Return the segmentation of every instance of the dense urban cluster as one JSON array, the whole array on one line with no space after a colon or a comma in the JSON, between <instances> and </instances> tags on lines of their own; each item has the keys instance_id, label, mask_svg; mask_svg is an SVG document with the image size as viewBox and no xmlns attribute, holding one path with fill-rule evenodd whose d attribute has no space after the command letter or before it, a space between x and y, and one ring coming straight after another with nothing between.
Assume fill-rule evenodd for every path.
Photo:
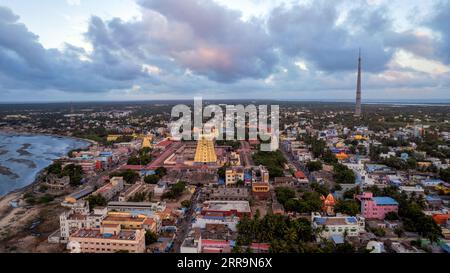
<instances>
[{"instance_id":1,"label":"dense urban cluster","mask_svg":"<svg viewBox=\"0 0 450 273\"><path fill-rule=\"evenodd\" d=\"M0 210L0 218L7 219L0 225L0 250L11 252L166 253L210 253L319 252L323 253L382 252L450 252L450 214L448 210L450 201L450 110L448 106L364 105L362 117L354 117L353 104L280 102L280 126L279 149L271 152L260 151L261 139L219 140L217 130L208 135L200 135L198 140L186 141L171 135L169 130L171 102L118 104L87 103L65 104L4 106L0 107L0 130L75 137L91 141L89 148L71 151L41 172L34 183ZM257 101L262 104L276 104L272 102Z\"/></svg>"}]
</instances>

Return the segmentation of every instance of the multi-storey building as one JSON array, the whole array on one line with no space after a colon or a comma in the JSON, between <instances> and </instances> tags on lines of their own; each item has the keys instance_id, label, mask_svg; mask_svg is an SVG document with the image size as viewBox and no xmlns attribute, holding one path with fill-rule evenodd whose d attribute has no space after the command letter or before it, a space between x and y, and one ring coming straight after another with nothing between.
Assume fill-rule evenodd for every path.
<instances>
[{"instance_id":1,"label":"multi-storey building","mask_svg":"<svg viewBox=\"0 0 450 273\"><path fill-rule=\"evenodd\" d=\"M225 175L225 182L227 186L229 185L236 184L239 180L244 181L244 168L240 167L233 167L228 169L227 168Z\"/></svg>"},{"instance_id":2,"label":"multi-storey building","mask_svg":"<svg viewBox=\"0 0 450 273\"><path fill-rule=\"evenodd\" d=\"M141 253L145 252L145 230L141 229L122 229L120 224L104 224L99 228L83 228L78 230L69 237L68 249L73 253L113 253L118 252Z\"/></svg>"},{"instance_id":3,"label":"multi-storey building","mask_svg":"<svg viewBox=\"0 0 450 273\"><path fill-rule=\"evenodd\" d=\"M365 231L365 220L363 217L357 216L335 215L337 216L324 216L317 213L312 213L311 221L313 229L321 231L318 237L318 241L321 238L330 239L334 236L344 237L344 235L350 236L357 236L361 233Z\"/></svg>"},{"instance_id":4,"label":"multi-storey building","mask_svg":"<svg viewBox=\"0 0 450 273\"><path fill-rule=\"evenodd\" d=\"M373 194L370 192L365 192L361 195L357 196L357 199L361 201L361 213L365 218L372 219L378 219L383 220L386 214L390 212L398 212L398 207L399 205L397 201L390 197L373 197Z\"/></svg>"},{"instance_id":5,"label":"multi-storey building","mask_svg":"<svg viewBox=\"0 0 450 273\"><path fill-rule=\"evenodd\" d=\"M93 212L89 212L89 208L87 203L83 202L78 202L77 205L79 206L75 206L69 211L65 212L60 215L60 242L67 242L70 235L75 232L79 229L86 228L99 228L103 219L105 218L107 213L105 208L94 208Z\"/></svg>"}]
</instances>

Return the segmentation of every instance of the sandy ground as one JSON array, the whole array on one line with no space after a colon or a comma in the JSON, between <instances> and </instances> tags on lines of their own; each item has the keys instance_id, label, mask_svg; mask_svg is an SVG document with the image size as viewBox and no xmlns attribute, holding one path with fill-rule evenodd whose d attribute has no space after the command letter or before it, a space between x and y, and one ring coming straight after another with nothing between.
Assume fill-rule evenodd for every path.
<instances>
[{"instance_id":1,"label":"sandy ground","mask_svg":"<svg viewBox=\"0 0 450 273\"><path fill-rule=\"evenodd\" d=\"M59 227L59 214L65 209L59 206L60 200L56 200L51 204L31 206L24 206L24 201L19 202L20 206L16 208L11 207L9 202L13 200L19 200L22 196L23 192L13 192L0 199L0 252L62 252L62 246L57 244L48 244L47 239L48 235ZM39 218L41 222L33 231L29 229L31 223Z\"/></svg>"}]
</instances>

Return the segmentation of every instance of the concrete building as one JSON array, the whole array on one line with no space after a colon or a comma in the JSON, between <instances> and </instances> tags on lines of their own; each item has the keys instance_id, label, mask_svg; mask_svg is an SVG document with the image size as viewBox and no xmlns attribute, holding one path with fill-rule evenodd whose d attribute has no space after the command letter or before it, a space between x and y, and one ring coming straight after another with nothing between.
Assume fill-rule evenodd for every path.
<instances>
[{"instance_id":1,"label":"concrete building","mask_svg":"<svg viewBox=\"0 0 450 273\"><path fill-rule=\"evenodd\" d=\"M201 215L205 215L209 213L220 213L224 216L229 216L234 215L240 217L244 215L251 216L251 210L250 205L248 201L205 201L201 210Z\"/></svg>"},{"instance_id":2,"label":"concrete building","mask_svg":"<svg viewBox=\"0 0 450 273\"><path fill-rule=\"evenodd\" d=\"M107 213L106 208L94 208L93 212L89 212L89 208L87 203L83 202L79 202L69 211L65 212L60 215L60 242L66 242L71 234L80 229L85 228L99 228L103 219L105 218Z\"/></svg>"},{"instance_id":3,"label":"concrete building","mask_svg":"<svg viewBox=\"0 0 450 273\"><path fill-rule=\"evenodd\" d=\"M150 217L159 212L163 212L166 208L166 202L109 202L107 206L108 212L125 212L129 213L133 215L137 215L142 214Z\"/></svg>"},{"instance_id":4,"label":"concrete building","mask_svg":"<svg viewBox=\"0 0 450 273\"><path fill-rule=\"evenodd\" d=\"M111 178L109 183L106 184L93 193L94 195L98 195L103 196L106 200L110 200L117 194L124 189L124 182L123 177L114 177L112 178Z\"/></svg>"},{"instance_id":5,"label":"concrete building","mask_svg":"<svg viewBox=\"0 0 450 273\"><path fill-rule=\"evenodd\" d=\"M249 189L247 188L238 187L234 188L230 187L225 187L221 186L217 188L206 188L202 189L200 196L201 201L212 200L220 200L224 201L229 200L248 200L250 197Z\"/></svg>"},{"instance_id":6,"label":"concrete building","mask_svg":"<svg viewBox=\"0 0 450 273\"><path fill-rule=\"evenodd\" d=\"M124 202L129 201L127 200L131 198L136 195L135 194L148 191L148 185L144 183L138 182L137 182L134 184L125 191L124 192L120 192L119 196L119 200L120 202Z\"/></svg>"},{"instance_id":7,"label":"concrete building","mask_svg":"<svg viewBox=\"0 0 450 273\"><path fill-rule=\"evenodd\" d=\"M238 217L234 215L229 216L225 216L221 213L208 212L203 215L201 214L197 215L192 225L193 228L199 228L203 229L206 228L206 225L211 224L221 224L226 226L231 230L235 232L237 231L237 230L236 226L239 221L239 217Z\"/></svg>"},{"instance_id":8,"label":"concrete building","mask_svg":"<svg viewBox=\"0 0 450 273\"><path fill-rule=\"evenodd\" d=\"M231 167L226 170L225 177L225 183L227 186L230 185L236 184L239 180L244 181L244 168L242 167Z\"/></svg>"},{"instance_id":9,"label":"concrete building","mask_svg":"<svg viewBox=\"0 0 450 273\"><path fill-rule=\"evenodd\" d=\"M58 176L53 174L50 174L46 176L44 185L48 187L50 190L61 191L67 189L70 185L70 178L69 176L59 177Z\"/></svg>"},{"instance_id":10,"label":"concrete building","mask_svg":"<svg viewBox=\"0 0 450 273\"><path fill-rule=\"evenodd\" d=\"M91 229L83 228L78 230L69 237L68 249L73 253L113 253L121 251L132 253L145 253L145 230L141 229L136 230L122 229L119 224L106 224L98 228Z\"/></svg>"},{"instance_id":11,"label":"concrete building","mask_svg":"<svg viewBox=\"0 0 450 273\"><path fill-rule=\"evenodd\" d=\"M399 189L402 192L406 193L408 195L412 195L410 194L414 193L418 196L420 195L424 196L425 195L425 191L424 190L421 186L417 185L418 186L400 186Z\"/></svg>"},{"instance_id":12,"label":"concrete building","mask_svg":"<svg viewBox=\"0 0 450 273\"><path fill-rule=\"evenodd\" d=\"M364 192L363 194L356 197L361 203L361 213L365 218L370 219L375 219L384 220L386 213L393 212L397 213L399 204L393 198L387 197L373 197L373 194L370 192Z\"/></svg>"},{"instance_id":13,"label":"concrete building","mask_svg":"<svg viewBox=\"0 0 450 273\"><path fill-rule=\"evenodd\" d=\"M252 183L252 195L257 199L268 199L270 196L270 186L268 182L256 182Z\"/></svg>"},{"instance_id":14,"label":"concrete building","mask_svg":"<svg viewBox=\"0 0 450 273\"><path fill-rule=\"evenodd\" d=\"M321 237L326 239L330 239L334 236L339 236L344 237L345 233L348 237L357 236L361 233L365 231L365 220L363 217L357 216L335 215L337 216L323 216L318 213L312 213L311 221L313 229L322 229L322 231L318 237L318 241Z\"/></svg>"}]
</instances>

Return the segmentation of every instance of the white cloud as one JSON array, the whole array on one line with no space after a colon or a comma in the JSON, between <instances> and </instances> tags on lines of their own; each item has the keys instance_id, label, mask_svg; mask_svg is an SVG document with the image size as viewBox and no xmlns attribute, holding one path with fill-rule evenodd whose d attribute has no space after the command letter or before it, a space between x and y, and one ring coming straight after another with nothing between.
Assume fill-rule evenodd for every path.
<instances>
[{"instance_id":1,"label":"white cloud","mask_svg":"<svg viewBox=\"0 0 450 273\"><path fill-rule=\"evenodd\" d=\"M81 0L66 0L67 4L71 6L79 6L81 4Z\"/></svg>"}]
</instances>

